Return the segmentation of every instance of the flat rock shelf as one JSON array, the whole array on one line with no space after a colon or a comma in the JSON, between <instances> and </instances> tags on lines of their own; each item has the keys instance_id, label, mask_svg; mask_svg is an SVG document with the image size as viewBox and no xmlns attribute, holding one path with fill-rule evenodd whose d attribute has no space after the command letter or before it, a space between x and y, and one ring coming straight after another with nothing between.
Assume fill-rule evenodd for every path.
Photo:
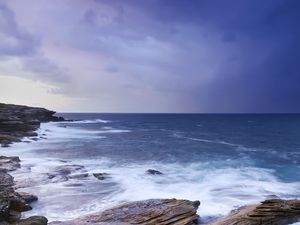
<instances>
[{"instance_id":1,"label":"flat rock shelf","mask_svg":"<svg viewBox=\"0 0 300 225\"><path fill-rule=\"evenodd\" d=\"M97 224L109 225L126 224L158 225L165 225L169 224L176 225L189 225L198 224L198 220L197 209L200 204L200 201L194 201L171 199L151 199L153 200L138 201L129 203L104 211L100 213L94 214L75 220L64 222L54 222L49 224L54 225L69 225L76 224L80 225Z\"/></svg>"}]
</instances>

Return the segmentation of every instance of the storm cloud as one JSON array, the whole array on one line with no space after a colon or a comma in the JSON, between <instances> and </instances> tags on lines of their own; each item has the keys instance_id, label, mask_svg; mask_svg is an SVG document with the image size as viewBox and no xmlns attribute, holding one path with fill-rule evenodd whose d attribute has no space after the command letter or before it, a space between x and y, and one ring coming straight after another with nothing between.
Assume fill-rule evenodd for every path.
<instances>
[{"instance_id":1,"label":"storm cloud","mask_svg":"<svg viewBox=\"0 0 300 225\"><path fill-rule=\"evenodd\" d=\"M300 87L300 68L299 64L300 52L299 38L300 4L298 0L250 0L241 1L237 0L222 1L218 0L150 0L138 1L111 0L45 1L27 0L23 1L11 0L0 3L0 60L5 61L4 56L21 61L20 71L14 71L13 75L49 83L56 86L50 93L66 96L72 100L62 110L122 112L300 112Z\"/></svg>"}]
</instances>

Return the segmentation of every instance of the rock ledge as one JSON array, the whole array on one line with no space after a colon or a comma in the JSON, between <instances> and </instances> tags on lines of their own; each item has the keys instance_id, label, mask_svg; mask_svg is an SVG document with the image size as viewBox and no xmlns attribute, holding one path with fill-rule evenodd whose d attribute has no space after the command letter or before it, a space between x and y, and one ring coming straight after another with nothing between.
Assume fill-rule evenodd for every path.
<instances>
[{"instance_id":1,"label":"rock ledge","mask_svg":"<svg viewBox=\"0 0 300 225\"><path fill-rule=\"evenodd\" d=\"M101 213L94 214L78 219L70 221L64 222L54 222L49 224L54 225L87 225L91 224L112 225L127 225L131 224L150 225L192 225L197 224L198 219L197 210L198 206L200 205L200 201L194 201L171 199L149 199L151 200L140 201L128 203L111 209L106 210Z\"/></svg>"}]
</instances>

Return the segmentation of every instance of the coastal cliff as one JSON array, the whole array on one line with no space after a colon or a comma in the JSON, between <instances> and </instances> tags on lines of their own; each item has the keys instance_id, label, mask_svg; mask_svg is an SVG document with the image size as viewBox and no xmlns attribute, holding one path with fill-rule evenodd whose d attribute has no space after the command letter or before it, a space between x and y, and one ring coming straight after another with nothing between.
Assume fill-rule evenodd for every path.
<instances>
[{"instance_id":1,"label":"coastal cliff","mask_svg":"<svg viewBox=\"0 0 300 225\"><path fill-rule=\"evenodd\" d=\"M57 121L61 121L65 120L61 117L54 116L55 112L43 108L23 106L19 105L7 104L0 103L0 145L3 147L7 147L13 142L19 142L24 137L37 136L36 131L39 127L41 122Z\"/></svg>"},{"instance_id":2,"label":"coastal cliff","mask_svg":"<svg viewBox=\"0 0 300 225\"><path fill-rule=\"evenodd\" d=\"M45 217L39 216L30 217L26 219L21 219L21 213L33 209L29 204L37 200L37 196L26 193L19 193L14 190L14 178L8 173L21 167L20 160L18 156L12 157L0 156L0 224L14 224L27 225L31 224L42 225L47 224L47 220ZM55 112L42 108L0 103L0 147L9 147L9 144L16 142L20 142L23 137L28 137L37 136L36 130L40 127L40 122L63 121L63 118L54 116Z\"/></svg>"}]
</instances>

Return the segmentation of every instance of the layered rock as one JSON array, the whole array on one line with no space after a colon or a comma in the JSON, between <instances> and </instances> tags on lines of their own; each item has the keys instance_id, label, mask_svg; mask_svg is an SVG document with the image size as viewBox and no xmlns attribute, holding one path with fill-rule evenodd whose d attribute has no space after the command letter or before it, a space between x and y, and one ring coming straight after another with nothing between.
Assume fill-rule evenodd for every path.
<instances>
[{"instance_id":1,"label":"layered rock","mask_svg":"<svg viewBox=\"0 0 300 225\"><path fill-rule=\"evenodd\" d=\"M12 171L20 167L20 161L19 157L7 157L1 156L0 159L0 223L12 224L20 221L21 216L21 212L27 211L32 209L29 203L37 200L36 196L25 193L21 193L15 192L13 187L14 183L14 179L11 175L6 172ZM28 219L27 222L31 219Z\"/></svg>"},{"instance_id":2,"label":"layered rock","mask_svg":"<svg viewBox=\"0 0 300 225\"><path fill-rule=\"evenodd\" d=\"M27 136L36 136L35 130L39 127L41 122L56 121L61 121L65 120L61 117L54 116L55 112L42 108L24 106L0 103L0 145L4 147L8 146L11 143L20 141L22 137Z\"/></svg>"},{"instance_id":3,"label":"layered rock","mask_svg":"<svg viewBox=\"0 0 300 225\"><path fill-rule=\"evenodd\" d=\"M288 200L274 199L270 199L262 202L261 204L257 205L244 206L232 213L228 216L222 219L208 224L209 225L286 225L294 223L300 221L300 200Z\"/></svg>"},{"instance_id":4,"label":"layered rock","mask_svg":"<svg viewBox=\"0 0 300 225\"><path fill-rule=\"evenodd\" d=\"M110 209L104 211L100 213L89 215L80 219L64 222L54 222L49 224L54 225L87 225L91 224L114 225L123 224L158 225L190 225L197 224L198 219L197 210L198 206L201 205L199 201L192 202L187 200L167 199L151 199L153 200L138 201L129 203Z\"/></svg>"}]
</instances>

